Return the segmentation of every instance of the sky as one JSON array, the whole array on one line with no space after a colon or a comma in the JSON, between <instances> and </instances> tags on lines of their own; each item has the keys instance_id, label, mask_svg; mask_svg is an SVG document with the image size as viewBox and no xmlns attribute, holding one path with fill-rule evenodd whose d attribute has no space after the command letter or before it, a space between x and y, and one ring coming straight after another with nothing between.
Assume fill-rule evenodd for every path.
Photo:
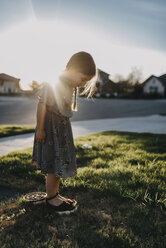
<instances>
[{"instance_id":1,"label":"sky","mask_svg":"<svg viewBox=\"0 0 166 248\"><path fill-rule=\"evenodd\" d=\"M96 66L110 74L110 78L113 80L118 73L125 77L136 67L142 72L142 81L151 75L159 76L166 73L166 6L166 0L93 0L0 0L0 1L0 73L6 73L21 79L21 87L28 90L28 84L34 80L40 82L46 81L52 83L55 81L59 73L65 69L65 65L73 54L80 51L90 52L96 62Z\"/></svg>"}]
</instances>

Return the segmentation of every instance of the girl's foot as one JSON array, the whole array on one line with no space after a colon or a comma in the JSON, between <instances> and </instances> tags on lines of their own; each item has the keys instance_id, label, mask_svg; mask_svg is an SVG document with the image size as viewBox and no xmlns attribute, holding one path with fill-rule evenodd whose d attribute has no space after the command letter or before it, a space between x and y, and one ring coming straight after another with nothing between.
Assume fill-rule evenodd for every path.
<instances>
[{"instance_id":1,"label":"girl's foot","mask_svg":"<svg viewBox=\"0 0 166 248\"><path fill-rule=\"evenodd\" d=\"M68 198L66 198L62 196L59 194L58 194L57 198L63 201L66 201L70 203L74 203L72 202L74 201Z\"/></svg>"},{"instance_id":2,"label":"girl's foot","mask_svg":"<svg viewBox=\"0 0 166 248\"><path fill-rule=\"evenodd\" d=\"M77 210L77 206L69 203L68 204L66 199L66 201L61 200L57 198L58 195L58 191L56 194L50 197L46 197L46 206L50 208L51 206L52 210L53 208L55 212L61 215L62 214L69 214L76 211Z\"/></svg>"},{"instance_id":3,"label":"girl's foot","mask_svg":"<svg viewBox=\"0 0 166 248\"><path fill-rule=\"evenodd\" d=\"M64 200L67 204L70 204L70 202L68 202L66 198L62 199L59 197L58 198L59 195L59 194L54 198L47 201L52 205L57 206L61 205Z\"/></svg>"}]
</instances>

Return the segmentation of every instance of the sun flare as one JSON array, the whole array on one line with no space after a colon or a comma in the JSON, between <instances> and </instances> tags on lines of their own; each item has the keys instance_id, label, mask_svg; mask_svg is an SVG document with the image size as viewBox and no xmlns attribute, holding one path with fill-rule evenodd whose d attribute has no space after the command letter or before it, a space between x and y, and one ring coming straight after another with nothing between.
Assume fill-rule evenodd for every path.
<instances>
[{"instance_id":1,"label":"sun flare","mask_svg":"<svg viewBox=\"0 0 166 248\"><path fill-rule=\"evenodd\" d=\"M34 80L40 83L45 81L50 84L54 85L60 74L65 68L67 62L73 54L79 51L86 51L91 53L98 67L111 74L111 77L116 74L121 74L125 76L129 73L132 67L135 66L142 69L145 77L151 74L159 74L165 71L166 55L160 52L132 47L125 44L120 43L113 34L104 33L104 31L100 33L96 30L91 30L84 26L70 22L56 21L39 21L35 18L32 18L28 21L20 24L0 33L0 38L1 42L0 53L1 54L0 63L1 72L7 73L21 79L21 84L22 88L27 89L29 84Z\"/></svg>"}]
</instances>

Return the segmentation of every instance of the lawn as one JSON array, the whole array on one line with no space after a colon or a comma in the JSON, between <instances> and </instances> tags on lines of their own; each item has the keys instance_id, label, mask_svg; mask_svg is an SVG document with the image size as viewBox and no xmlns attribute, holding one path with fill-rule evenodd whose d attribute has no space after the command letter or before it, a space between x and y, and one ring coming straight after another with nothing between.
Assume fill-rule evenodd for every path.
<instances>
[{"instance_id":1,"label":"lawn","mask_svg":"<svg viewBox=\"0 0 166 248\"><path fill-rule=\"evenodd\" d=\"M79 202L78 211L68 216L59 216L52 210L47 210L44 205L31 205L23 202L22 197L18 196L1 203L0 208L0 228L1 232L0 243L1 248L23 247L34 248L72 247L77 248L97 248L101 247L122 248L138 247L145 248L162 248L166 247L165 236L166 218L166 200L165 195L166 189L165 185L166 173L166 135L142 133L119 132L111 131L75 138L75 145L78 165L77 176L65 179L61 179L60 188L60 193L67 197L74 198ZM32 148L19 152L15 152L0 157L0 185L19 190L20 194L24 194L33 191L45 191L45 175L29 166L31 159ZM91 145L92 149L83 150L81 146L85 143Z\"/></svg>"},{"instance_id":2,"label":"lawn","mask_svg":"<svg viewBox=\"0 0 166 248\"><path fill-rule=\"evenodd\" d=\"M5 137L11 136L14 135L29 133L31 133L35 131L35 126L31 125L0 125L0 138Z\"/></svg>"}]
</instances>

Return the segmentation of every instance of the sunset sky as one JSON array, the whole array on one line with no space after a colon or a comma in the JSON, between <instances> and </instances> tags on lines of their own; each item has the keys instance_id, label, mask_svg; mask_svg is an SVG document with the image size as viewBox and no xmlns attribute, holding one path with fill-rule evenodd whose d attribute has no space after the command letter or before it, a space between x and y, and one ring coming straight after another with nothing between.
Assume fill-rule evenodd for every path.
<instances>
[{"instance_id":1,"label":"sunset sky","mask_svg":"<svg viewBox=\"0 0 166 248\"><path fill-rule=\"evenodd\" d=\"M46 81L52 83L56 80L57 75L64 69L67 62L73 53L80 51L86 51L91 53L96 63L97 67L109 73L112 80L116 74L120 74L126 77L134 66L142 71L142 81L152 74L157 76L166 73L166 1L162 0L105 0L101 1L95 0L14 0L0 0L0 73L6 73L16 77L21 78L21 86L26 89L28 84L34 80L41 82Z\"/></svg>"}]
</instances>

